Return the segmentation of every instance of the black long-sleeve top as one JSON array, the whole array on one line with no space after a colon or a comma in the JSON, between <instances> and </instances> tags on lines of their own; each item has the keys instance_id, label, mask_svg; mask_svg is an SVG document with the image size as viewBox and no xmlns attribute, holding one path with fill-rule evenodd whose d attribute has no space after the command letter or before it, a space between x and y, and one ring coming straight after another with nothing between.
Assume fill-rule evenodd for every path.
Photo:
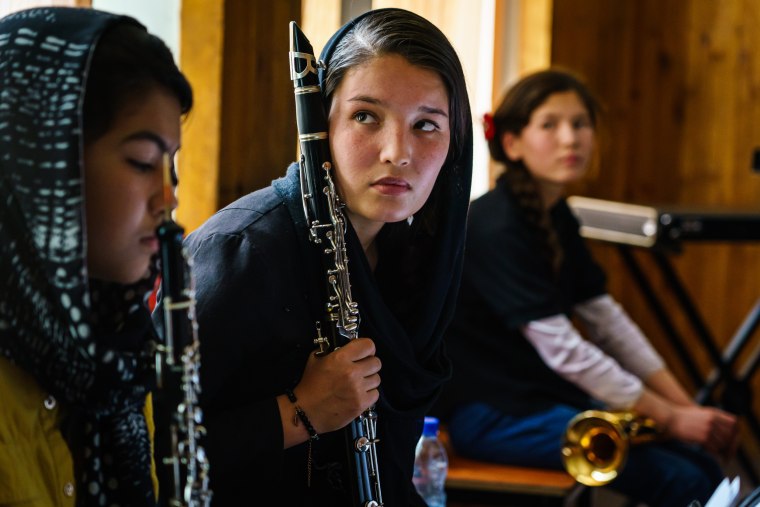
<instances>
[{"instance_id":1,"label":"black long-sleeve top","mask_svg":"<svg viewBox=\"0 0 760 507\"><path fill-rule=\"evenodd\" d=\"M209 456L215 505L239 505L252 500L250 496L276 498L278 505L349 506L351 486L344 431L329 433L312 442L311 481L308 487L308 443L284 450L281 420L275 397L296 385L314 348L315 322L325 316L325 275L315 246L309 242L302 216L297 170L293 166L286 177L225 207L186 239L187 252L192 259L196 290L196 308L201 346L201 404L208 433L204 443ZM372 338L383 365L380 401L376 404L380 478L385 504L403 506L423 505L411 482L415 445L421 433L423 416L427 414L451 368L442 348L442 334L453 307L455 274L462 248L439 255L447 260L426 259L427 265L436 268L419 272L422 282L410 293L399 290L406 282L392 243L381 248L381 259L374 273L370 270L357 239L349 227L347 242L352 290L361 315L360 335ZM434 273L433 279L426 279L425 273Z\"/></svg>"}]
</instances>

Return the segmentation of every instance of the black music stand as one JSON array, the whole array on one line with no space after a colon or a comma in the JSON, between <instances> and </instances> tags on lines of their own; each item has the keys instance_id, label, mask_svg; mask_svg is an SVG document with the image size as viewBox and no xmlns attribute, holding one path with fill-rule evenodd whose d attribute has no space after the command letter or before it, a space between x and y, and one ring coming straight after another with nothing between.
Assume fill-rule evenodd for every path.
<instances>
[{"instance_id":1,"label":"black music stand","mask_svg":"<svg viewBox=\"0 0 760 507\"><path fill-rule=\"evenodd\" d=\"M682 241L687 240L738 241L760 240L760 210L736 212L651 207L571 196L567 201L581 223L581 233L584 237L616 244L618 251L669 341L676 350L685 369L698 390L694 400L701 404L717 404L729 411L745 418L756 438L760 441L760 422L752 410L752 391L749 381L760 365L760 342L737 374L733 372L739 355L745 348L760 324L760 298L756 303L724 351L720 351L692 300L669 260L668 255L682 250ZM673 324L660 298L650 283L632 252L631 247L646 249L652 256L660 274L676 298L677 302L710 358L714 368L706 379L699 370L681 335ZM736 456L749 477L755 484L759 483L756 467L741 447ZM722 390L720 397L715 396L719 386Z\"/></svg>"}]
</instances>

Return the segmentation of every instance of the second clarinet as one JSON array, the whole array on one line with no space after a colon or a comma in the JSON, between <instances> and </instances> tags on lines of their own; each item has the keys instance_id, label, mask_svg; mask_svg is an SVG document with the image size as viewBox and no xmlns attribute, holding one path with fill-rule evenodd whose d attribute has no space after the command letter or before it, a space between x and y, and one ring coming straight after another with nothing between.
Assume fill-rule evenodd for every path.
<instances>
[{"instance_id":1,"label":"second clarinet","mask_svg":"<svg viewBox=\"0 0 760 507\"><path fill-rule=\"evenodd\" d=\"M295 22L290 22L290 68L294 89L300 150L300 178L305 217L309 228L309 238L318 248L325 274L327 297L324 322L318 322L315 343L320 349L318 354L325 354L338 345L338 341L358 338L360 316L357 304L352 300L345 241L346 219L342 210L343 205L338 196L333 181L328 136L328 124L318 77L318 63L311 44ZM377 455L377 414L372 407L353 420L346 430L347 447L354 477L353 491L357 507L383 507ZM322 335L321 329L327 329L327 336Z\"/></svg>"},{"instance_id":2,"label":"second clarinet","mask_svg":"<svg viewBox=\"0 0 760 507\"><path fill-rule=\"evenodd\" d=\"M198 399L200 392L200 347L195 311L195 300L192 273L192 264L183 247L184 229L171 218L169 205L172 191L167 154L164 161L164 189L165 215L156 232L160 244L162 288L163 340L155 355L157 388L154 394L156 429L155 444L159 485L159 507L210 507L212 492L209 488L209 463L200 440L205 431L202 425L202 414Z\"/></svg>"}]
</instances>

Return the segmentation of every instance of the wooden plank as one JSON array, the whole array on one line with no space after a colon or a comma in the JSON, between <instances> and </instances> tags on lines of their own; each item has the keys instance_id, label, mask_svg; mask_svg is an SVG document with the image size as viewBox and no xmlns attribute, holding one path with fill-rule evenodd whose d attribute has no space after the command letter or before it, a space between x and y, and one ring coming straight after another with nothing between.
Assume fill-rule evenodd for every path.
<instances>
[{"instance_id":1,"label":"wooden plank","mask_svg":"<svg viewBox=\"0 0 760 507\"><path fill-rule=\"evenodd\" d=\"M194 99L193 108L183 126L182 148L179 152L177 167L179 177L177 219L186 229L188 233L195 229L218 209L218 183L221 119L222 73L224 26L224 2L207 2L203 0L183 0L181 12L181 33L180 66L193 87Z\"/></svg>"},{"instance_id":2,"label":"wooden plank","mask_svg":"<svg viewBox=\"0 0 760 507\"><path fill-rule=\"evenodd\" d=\"M301 7L299 1L275 2L268 0L251 0L243 2L228 0L225 4L222 119L221 126L221 150L219 154L219 207L223 206L252 191L268 186L272 180L285 174L287 165L296 160L297 131L296 126L295 103L289 65L289 21L301 22Z\"/></svg>"},{"instance_id":3,"label":"wooden plank","mask_svg":"<svg viewBox=\"0 0 760 507\"><path fill-rule=\"evenodd\" d=\"M451 445L447 430L443 426L439 431L438 437L446 449L449 459L449 468L446 481L446 487L450 489L458 489L558 497L563 497L569 494L578 483L565 471L505 465L469 459L457 455Z\"/></svg>"},{"instance_id":4,"label":"wooden plank","mask_svg":"<svg viewBox=\"0 0 760 507\"><path fill-rule=\"evenodd\" d=\"M268 185L272 180L284 174L289 162L296 160L296 122L292 83L289 75L288 52L289 48L288 25L290 20L300 21L300 1L271 2L267 0L210 2L203 0L184 0L182 6L181 66L191 82L195 95L195 104L183 128L183 148L180 152L178 167L180 177L178 219L190 233L217 210L241 196Z\"/></svg>"},{"instance_id":5,"label":"wooden plank","mask_svg":"<svg viewBox=\"0 0 760 507\"><path fill-rule=\"evenodd\" d=\"M450 456L450 464L446 482L447 488L505 492L524 494L535 494L545 496L566 496L576 486L576 481L567 473L560 471L503 465L471 460L457 456Z\"/></svg>"}]
</instances>

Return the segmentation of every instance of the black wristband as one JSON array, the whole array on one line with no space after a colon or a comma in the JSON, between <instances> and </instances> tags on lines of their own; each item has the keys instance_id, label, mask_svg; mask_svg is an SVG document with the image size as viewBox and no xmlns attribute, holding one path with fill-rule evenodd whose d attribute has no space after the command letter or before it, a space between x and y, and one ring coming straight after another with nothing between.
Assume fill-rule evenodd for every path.
<instances>
[{"instance_id":1,"label":"black wristband","mask_svg":"<svg viewBox=\"0 0 760 507\"><path fill-rule=\"evenodd\" d=\"M319 436L308 418L306 414L303 410L297 403L297 398L294 393L291 389L286 389L285 392L290 402L294 404L294 406L296 413L297 419L294 419L294 423L296 426L299 419L303 423L306 428L311 440L318 440Z\"/></svg>"}]
</instances>

